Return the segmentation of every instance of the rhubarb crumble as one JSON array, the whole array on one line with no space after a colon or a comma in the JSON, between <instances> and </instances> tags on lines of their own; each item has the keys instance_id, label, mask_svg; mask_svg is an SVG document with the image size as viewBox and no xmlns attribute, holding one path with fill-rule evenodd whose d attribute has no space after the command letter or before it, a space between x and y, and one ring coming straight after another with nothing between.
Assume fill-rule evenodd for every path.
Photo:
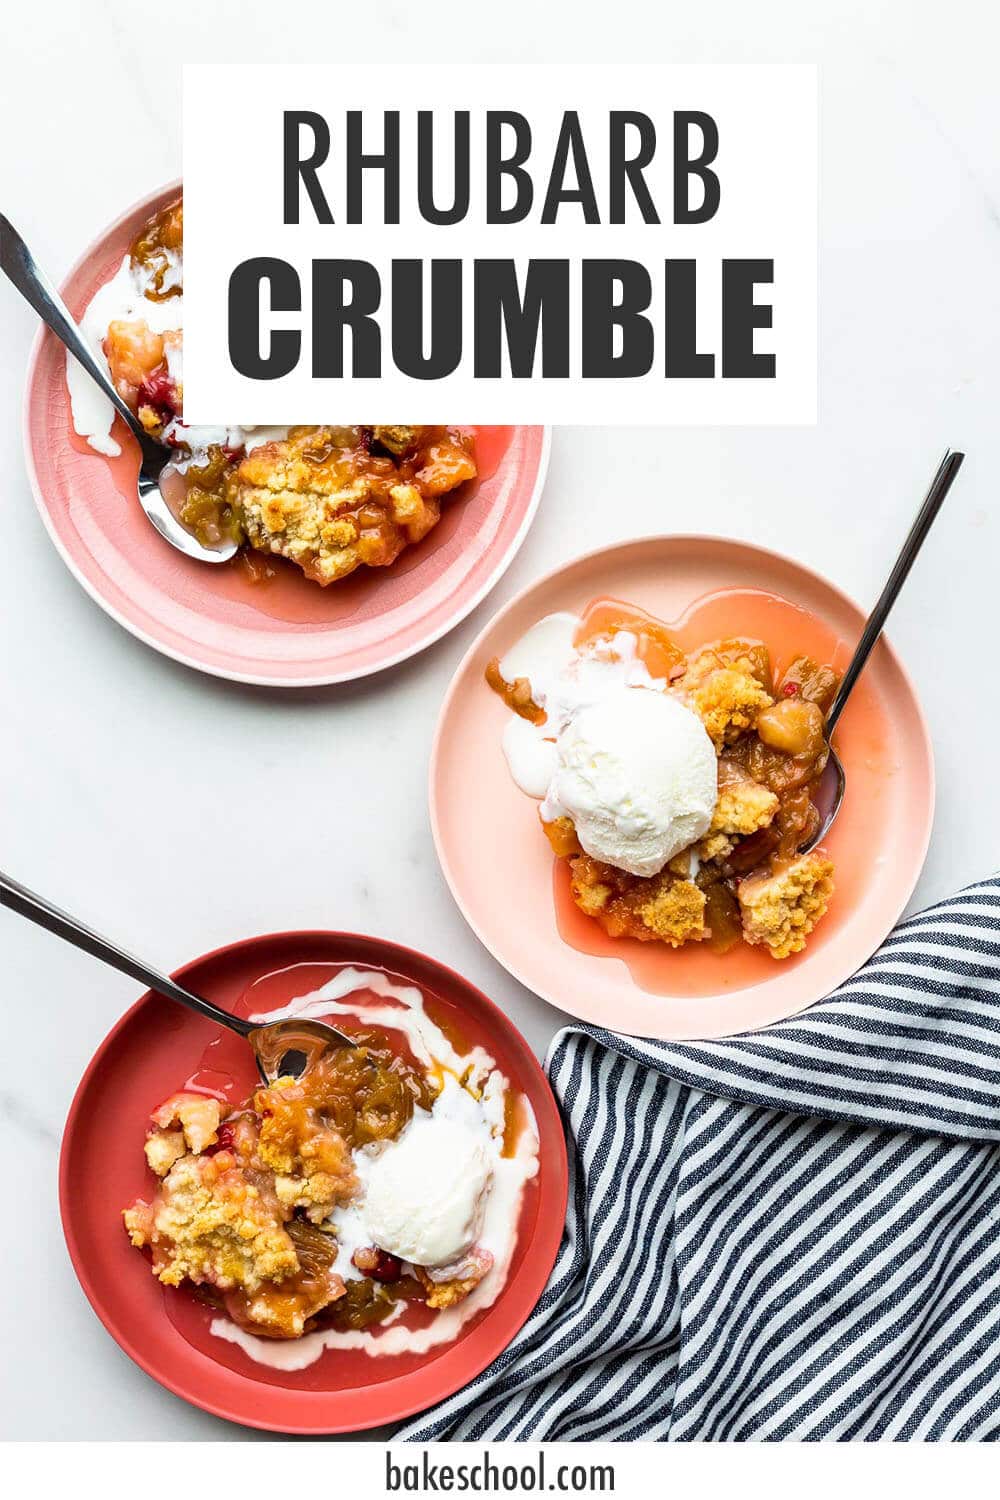
<instances>
[{"instance_id":1,"label":"rhubarb crumble","mask_svg":"<svg viewBox=\"0 0 1000 1500\"><path fill-rule=\"evenodd\" d=\"M799 952L826 911L833 891L833 863L819 847L803 852L821 826L815 796L828 755L824 720L839 681L832 668L802 655L776 673L766 644L732 637L682 652L660 622L624 607L620 619L602 605L596 627L570 615L548 616L503 658L489 662L486 680L512 711L503 746L515 781L539 800L542 825L556 856L567 863L572 901L610 935L671 946L702 942L722 953L741 942L762 948L778 961Z\"/></svg>"},{"instance_id":2,"label":"rhubarb crumble","mask_svg":"<svg viewBox=\"0 0 1000 1500\"><path fill-rule=\"evenodd\" d=\"M174 458L164 490L179 519L206 547L240 543L252 576L258 576L263 564L252 565L254 553L287 559L324 587L363 567L386 567L438 525L443 501L478 474L471 432L458 427L398 425L205 428L186 424L183 417L183 204L180 198L160 211L142 228L117 275L94 296L81 325L97 356L104 358L116 388L151 437L173 450ZM113 410L88 377L70 361L67 366L75 429L100 451L113 454L119 450L110 435Z\"/></svg>"},{"instance_id":3,"label":"rhubarb crumble","mask_svg":"<svg viewBox=\"0 0 1000 1500\"><path fill-rule=\"evenodd\" d=\"M418 1016L399 1010L407 1041L401 1048L386 1030L368 1026L353 1033L354 1044L312 1055L304 1072L258 1088L237 1109L205 1093L178 1092L153 1111L145 1142L146 1161L156 1180L155 1190L126 1209L122 1217L133 1246L148 1251L153 1274L167 1287L189 1286L236 1329L259 1338L289 1340L314 1333L329 1339L396 1321L411 1305L437 1317L465 1303L481 1287L492 1301L503 1281L513 1246L520 1184L537 1169L537 1139L521 1103L481 1049L462 1058L423 1012L419 992L408 986L397 992ZM347 969L339 993L373 978ZM520 1118L516 1140L510 1121Z\"/></svg>"}]
</instances>

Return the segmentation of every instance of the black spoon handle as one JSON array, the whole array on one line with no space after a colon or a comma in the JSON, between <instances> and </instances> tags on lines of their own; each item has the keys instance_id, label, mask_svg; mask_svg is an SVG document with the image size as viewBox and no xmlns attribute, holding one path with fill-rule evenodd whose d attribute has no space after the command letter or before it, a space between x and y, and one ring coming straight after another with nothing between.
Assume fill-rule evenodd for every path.
<instances>
[{"instance_id":1,"label":"black spoon handle","mask_svg":"<svg viewBox=\"0 0 1000 1500\"><path fill-rule=\"evenodd\" d=\"M949 451L945 453L883 590L867 621L860 640L827 715L826 724L827 736L831 735L851 692L884 628L884 624L964 459L964 453Z\"/></svg>"},{"instance_id":2,"label":"black spoon handle","mask_svg":"<svg viewBox=\"0 0 1000 1500\"><path fill-rule=\"evenodd\" d=\"M160 973L0 871L0 903L146 986L151 990L190 1009L244 1037L255 1029L254 1025L221 1009L205 999L186 990L169 977Z\"/></svg>"}]
</instances>

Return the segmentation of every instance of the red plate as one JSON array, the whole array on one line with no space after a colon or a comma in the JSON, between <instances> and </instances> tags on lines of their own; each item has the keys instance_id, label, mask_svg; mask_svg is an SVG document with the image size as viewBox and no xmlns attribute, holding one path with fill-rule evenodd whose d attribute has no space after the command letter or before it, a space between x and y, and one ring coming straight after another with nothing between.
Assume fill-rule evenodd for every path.
<instances>
[{"instance_id":1,"label":"red plate","mask_svg":"<svg viewBox=\"0 0 1000 1500\"><path fill-rule=\"evenodd\" d=\"M308 1435L342 1433L397 1421L439 1402L472 1380L506 1347L527 1319L542 1292L558 1252L567 1201L567 1162L561 1118L547 1080L525 1040L496 1005L454 971L415 951L378 939L339 933L308 932L265 936L223 948L190 964L175 976L229 1010L272 1009L314 989L345 963L388 972L423 989L430 1014L470 1044L481 1043L534 1109L539 1135L539 1172L525 1187L515 1251L506 1283L495 1303L464 1325L455 1341L429 1353L373 1357L361 1351L328 1350L303 1371L287 1372L260 1365L208 1331L212 1314L187 1291L163 1288L151 1275L147 1259L131 1248L121 1222L121 1209L152 1186L141 1150L150 1111L197 1072L201 1083L221 1089L235 1101L249 1093L256 1082L250 1051L237 1037L147 992L126 1014L100 1046L74 1097L64 1135L60 1167L60 1206L67 1245L81 1285L102 1322L123 1350L164 1387L214 1415L266 1430ZM259 988L252 1004L245 992L267 975L264 1006Z\"/></svg>"},{"instance_id":2,"label":"red plate","mask_svg":"<svg viewBox=\"0 0 1000 1500\"><path fill-rule=\"evenodd\" d=\"M114 433L124 451L114 460L96 453L72 428L62 346L43 328L36 341L28 373L24 411L24 440L28 474L43 521L64 562L93 599L115 620L148 645L189 666L233 680L273 686L313 686L358 678L402 661L446 634L482 600L513 560L537 510L548 461L549 430L539 426L475 428L480 478L447 503L435 530L388 569L363 569L325 590L305 579L292 564L279 564L276 578L253 585L240 565L209 566L184 557L158 536L138 506L134 489L139 456L119 418ZM70 311L78 318L95 291L113 275L143 222L180 190L177 182L133 206L86 251L61 288Z\"/></svg>"}]
</instances>

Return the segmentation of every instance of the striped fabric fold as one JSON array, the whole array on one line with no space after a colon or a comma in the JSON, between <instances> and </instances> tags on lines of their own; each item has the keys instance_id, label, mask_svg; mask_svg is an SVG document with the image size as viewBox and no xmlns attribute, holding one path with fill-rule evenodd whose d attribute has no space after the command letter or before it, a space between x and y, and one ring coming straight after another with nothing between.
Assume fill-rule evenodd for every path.
<instances>
[{"instance_id":1,"label":"striped fabric fold","mask_svg":"<svg viewBox=\"0 0 1000 1500\"><path fill-rule=\"evenodd\" d=\"M545 1066L564 1115L571 1162L570 1199L564 1241L546 1291L518 1338L475 1382L398 1433L409 1440L997 1440L1000 1427L1000 876L993 876L899 925L865 967L828 999L788 1022L721 1042L660 1044L579 1025L556 1037Z\"/></svg>"}]
</instances>

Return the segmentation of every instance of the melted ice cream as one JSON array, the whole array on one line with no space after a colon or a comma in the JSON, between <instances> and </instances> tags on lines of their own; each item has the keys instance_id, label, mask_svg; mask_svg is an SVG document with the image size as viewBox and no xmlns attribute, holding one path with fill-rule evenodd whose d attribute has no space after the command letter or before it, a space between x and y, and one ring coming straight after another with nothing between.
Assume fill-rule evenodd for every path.
<instances>
[{"instance_id":1,"label":"melted ice cream","mask_svg":"<svg viewBox=\"0 0 1000 1500\"><path fill-rule=\"evenodd\" d=\"M141 267L133 267L127 254L113 277L95 292L78 325L99 366L111 377L103 346L110 324L115 321L143 321L154 334L182 330L184 325L184 293L159 300L147 297L146 290L151 284L150 274ZM66 354L66 375L74 430L95 450L112 458L122 451L111 435L116 412L110 400L70 354ZM178 416L164 429L163 442L172 446L182 444L190 450L189 455L179 455L174 465L180 472L191 464L204 464L211 445L250 450L266 442L287 437L288 427L223 425L215 426L189 426ZM163 277L162 290L183 285L183 261L176 252L165 251L168 263ZM183 348L167 351L167 366L176 385L183 386Z\"/></svg>"}]
</instances>

